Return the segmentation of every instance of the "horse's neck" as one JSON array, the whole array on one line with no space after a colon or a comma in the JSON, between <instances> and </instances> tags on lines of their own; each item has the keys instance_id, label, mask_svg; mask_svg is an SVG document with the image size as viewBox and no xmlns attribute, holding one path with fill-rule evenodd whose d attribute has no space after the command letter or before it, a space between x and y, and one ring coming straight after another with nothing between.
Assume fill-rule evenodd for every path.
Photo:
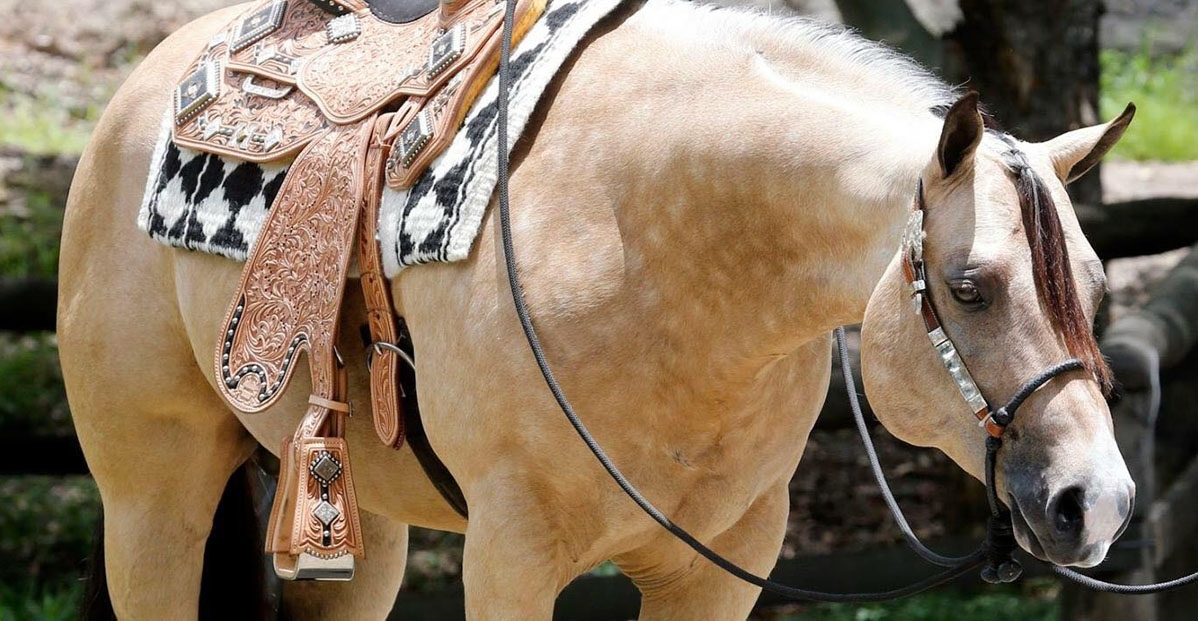
<instances>
[{"instance_id":1,"label":"horse's neck","mask_svg":"<svg viewBox=\"0 0 1198 621\"><path fill-rule=\"evenodd\" d=\"M660 19L640 24L633 18L632 27L667 30L666 36L637 35L642 46L661 58L687 58L686 64L672 64L642 92L637 108L669 112L645 120L642 160L649 169L636 173L651 181L632 181L634 199L621 208L627 247L642 265L653 266L642 274L649 288L665 296L674 322L721 326L731 337L713 346L712 354L734 359L784 352L838 325L860 321L871 292L897 248L918 175L932 154L940 123L927 109L896 105L848 77L799 55L701 43L702 37L686 38Z\"/></svg>"}]
</instances>

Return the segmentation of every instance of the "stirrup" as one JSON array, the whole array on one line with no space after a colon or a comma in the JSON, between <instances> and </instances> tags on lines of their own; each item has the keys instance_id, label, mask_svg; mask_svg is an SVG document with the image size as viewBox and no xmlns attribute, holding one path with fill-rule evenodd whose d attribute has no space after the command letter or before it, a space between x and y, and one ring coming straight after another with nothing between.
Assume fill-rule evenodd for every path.
<instances>
[{"instance_id":1,"label":"stirrup","mask_svg":"<svg viewBox=\"0 0 1198 621\"><path fill-rule=\"evenodd\" d=\"M334 558L325 559L313 555L307 552L302 552L298 557L292 557L279 553L273 555L273 564L276 575L283 580L294 581L348 581L353 578L355 570L355 561L352 554L344 554ZM279 564L282 559L290 560L294 558L294 565L286 566L291 563Z\"/></svg>"}]
</instances>

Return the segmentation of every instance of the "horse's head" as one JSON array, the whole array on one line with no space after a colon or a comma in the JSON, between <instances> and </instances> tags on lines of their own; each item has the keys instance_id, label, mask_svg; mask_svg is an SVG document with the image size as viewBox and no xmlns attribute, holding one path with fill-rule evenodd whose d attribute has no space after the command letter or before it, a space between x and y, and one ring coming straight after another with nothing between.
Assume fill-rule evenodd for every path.
<instances>
[{"instance_id":1,"label":"horse's head","mask_svg":"<svg viewBox=\"0 0 1198 621\"><path fill-rule=\"evenodd\" d=\"M1135 488L1116 444L1104 391L1110 385L1109 373L1090 328L1105 287L1103 266L1081 231L1063 186L1089 170L1121 136L1135 109L1131 107L1111 123L1069 132L1045 143L1027 144L984 128L975 93L964 97L947 112L937 150L922 174L923 213L922 279L904 273L904 256L912 244L906 243L892 261L869 301L862 332L862 371L872 407L887 429L909 443L940 448L972 475L983 479L986 429L975 416L980 400L969 405L945 357L945 342L952 343L989 408L999 408L1030 379L1054 364L1076 357L1086 368L1063 373L1045 384L1025 401L1003 435L996 468L997 495L1011 508L1018 543L1037 557L1061 564L1091 566L1101 561L1130 518ZM932 301L935 317L925 321L916 291ZM928 334L937 322L947 338L937 350ZM916 223L912 241L921 237Z\"/></svg>"}]
</instances>

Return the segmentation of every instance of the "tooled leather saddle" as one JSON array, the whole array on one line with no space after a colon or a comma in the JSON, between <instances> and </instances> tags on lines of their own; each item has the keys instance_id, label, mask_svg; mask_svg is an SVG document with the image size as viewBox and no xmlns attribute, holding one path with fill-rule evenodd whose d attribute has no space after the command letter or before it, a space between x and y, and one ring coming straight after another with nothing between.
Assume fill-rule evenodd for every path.
<instances>
[{"instance_id":1,"label":"tooled leather saddle","mask_svg":"<svg viewBox=\"0 0 1198 621\"><path fill-rule=\"evenodd\" d=\"M370 381L374 427L383 443L398 448L405 436L398 386L401 358L396 321L376 239L377 216L383 183L398 190L409 187L451 141L472 101L495 71L505 5L499 0L266 0L254 5L209 42L181 79L175 90L173 140L181 147L257 163L292 161L242 273L238 290L226 313L215 359L217 382L224 399L244 413L258 413L275 404L286 389L301 353L307 353L313 387L304 418L280 451L280 477L267 534L266 551L273 554L276 573L286 579L352 579L355 556L365 556L344 429L349 410L346 367L335 348L341 304L355 242L374 352ZM516 10L515 36L520 36L542 12L546 0L520 0Z\"/></svg>"}]
</instances>

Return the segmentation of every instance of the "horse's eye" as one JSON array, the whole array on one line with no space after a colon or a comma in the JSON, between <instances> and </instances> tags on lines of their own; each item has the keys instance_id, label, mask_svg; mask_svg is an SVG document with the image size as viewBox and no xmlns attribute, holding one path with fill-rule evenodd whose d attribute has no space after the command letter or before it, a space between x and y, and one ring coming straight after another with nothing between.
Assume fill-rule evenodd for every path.
<instances>
[{"instance_id":1,"label":"horse's eye","mask_svg":"<svg viewBox=\"0 0 1198 621\"><path fill-rule=\"evenodd\" d=\"M981 305L984 301L981 293L973 282L966 279L954 281L950 283L950 290L955 300L962 305L969 307L975 307Z\"/></svg>"}]
</instances>

